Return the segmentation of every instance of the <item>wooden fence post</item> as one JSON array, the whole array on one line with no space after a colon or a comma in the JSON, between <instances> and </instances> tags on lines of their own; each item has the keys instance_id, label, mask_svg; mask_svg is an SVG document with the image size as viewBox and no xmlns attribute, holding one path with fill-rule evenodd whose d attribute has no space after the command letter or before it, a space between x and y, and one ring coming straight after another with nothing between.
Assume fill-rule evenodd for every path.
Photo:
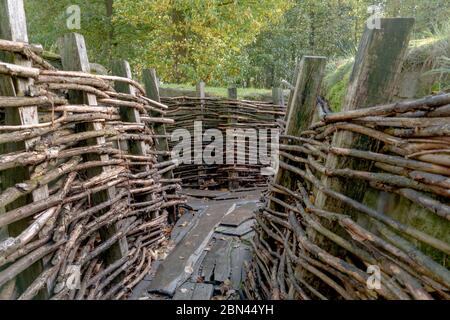
<instances>
[{"instance_id":1,"label":"wooden fence post","mask_svg":"<svg viewBox=\"0 0 450 320\"><path fill-rule=\"evenodd\" d=\"M272 96L273 104L275 105L279 105L283 106L284 104L284 100L283 89L279 87L273 87L272 90Z\"/></svg>"},{"instance_id":2,"label":"wooden fence post","mask_svg":"<svg viewBox=\"0 0 450 320\"><path fill-rule=\"evenodd\" d=\"M158 156L159 162L168 161L170 158L169 151L169 144L168 142L166 128L164 123L154 123L153 126L154 132L158 137L155 139L156 143L156 150L162 153ZM143 81L147 96L151 99L157 102L161 102L160 96L157 75L155 69L144 69L142 75ZM163 178L168 179L173 179L173 171L171 170L163 174ZM157 112L150 112L151 117L159 117L162 115Z\"/></svg>"},{"instance_id":3,"label":"wooden fence post","mask_svg":"<svg viewBox=\"0 0 450 320\"><path fill-rule=\"evenodd\" d=\"M228 88L228 99L237 100L238 97L237 92L237 87L234 85L233 85Z\"/></svg>"},{"instance_id":4,"label":"wooden fence post","mask_svg":"<svg viewBox=\"0 0 450 320\"><path fill-rule=\"evenodd\" d=\"M63 68L67 71L77 71L90 72L90 67L84 38L81 34L70 33L59 39L60 51ZM106 264L110 264L119 259L127 255L128 249L126 238L122 238L111 247L105 254ZM77 104L84 104L96 106L97 102L96 96L92 94L85 94L78 92L70 92L69 102ZM91 197L94 205L107 201L114 198L116 191L113 186L105 191L98 192ZM104 129L104 124L100 122L91 122L78 125L77 131L98 131ZM100 229L100 234L103 240L106 240L116 233L118 227L116 224ZM109 155L86 154L85 160L90 161L109 161ZM86 170L87 177L92 177L97 175L103 171L108 170L105 166L100 168L91 168ZM105 137L99 137L86 142L89 145L101 145L105 143Z\"/></svg>"},{"instance_id":5,"label":"wooden fence post","mask_svg":"<svg viewBox=\"0 0 450 320\"><path fill-rule=\"evenodd\" d=\"M229 190L234 190L239 188L239 184L238 180L239 174L236 169L236 163L234 163L233 166L228 169L228 186ZM230 128L234 127L236 123L236 119L234 119L235 114L236 106L230 106L228 109L228 117L229 115L228 123ZM233 85L228 88L228 99L233 100L237 100L237 87ZM237 143L239 145L241 137L236 137ZM237 154L237 149L233 146L235 149L235 155ZM235 156L235 161L236 161L237 156ZM234 141L233 144L234 146Z\"/></svg>"},{"instance_id":6,"label":"wooden fence post","mask_svg":"<svg viewBox=\"0 0 450 320\"><path fill-rule=\"evenodd\" d=\"M131 69L128 61L121 60L119 61L114 61L112 64L112 71L113 75L126 78L132 79ZM125 107L121 106L120 111L121 120L125 122L142 124L141 118L138 110L134 108ZM126 140L127 148L131 154L136 155L146 155L146 146L143 141L129 140L127 142ZM129 84L121 82L115 82L114 87L117 92L122 93L128 94L135 95L135 88ZM144 166L144 170L149 168L148 166Z\"/></svg>"},{"instance_id":7,"label":"wooden fence post","mask_svg":"<svg viewBox=\"0 0 450 320\"><path fill-rule=\"evenodd\" d=\"M0 0L0 38L2 39L28 43L28 38L23 0ZM8 299L13 295L15 286L18 294L22 293L43 270L43 260L37 262L19 275L17 279L13 280L0 289L0 298ZM32 107L5 108L5 125L31 125L39 123L37 107L31 106ZM23 78L14 78L7 76L0 76L0 95L7 96L25 96L28 90L32 84L32 80ZM19 167L1 172L1 191L16 184L29 179L32 174L28 168L24 167ZM5 208L0 208L0 213L20 207L28 203L46 199L49 195L47 186L43 186L33 191L31 197L23 197L13 202ZM1 146L1 153L7 153L22 150L30 150L36 139L27 140L23 143L12 143ZM19 235L29 224L33 217L31 217L9 225L3 232L12 237ZM5 54L5 61L26 67L31 67L33 63L19 54ZM42 292L35 298L42 299L49 297L47 292Z\"/></svg>"},{"instance_id":8,"label":"wooden fence post","mask_svg":"<svg viewBox=\"0 0 450 320\"><path fill-rule=\"evenodd\" d=\"M286 116L286 126L284 134L294 136L299 136L302 131L308 128L310 124L317 106L317 98L319 94L325 69L327 59L324 57L308 56L304 56L299 65L297 78L295 87L291 96L291 100L289 112ZM274 182L287 188L293 189L295 181L295 174L283 169L280 167L274 178ZM275 203L271 202L268 207L276 208Z\"/></svg>"},{"instance_id":9,"label":"wooden fence post","mask_svg":"<svg viewBox=\"0 0 450 320\"><path fill-rule=\"evenodd\" d=\"M388 102L392 100L396 86L398 76L400 72L414 22L414 18L383 18L381 22L381 29L366 29L363 34L355 61L343 107L344 111L354 110ZM344 194L361 203L368 186L366 182L323 176L322 181L325 187L332 189L337 192ZM372 151L376 152L380 146L369 137L346 131L339 131L334 134L332 146L336 147ZM351 215L353 219L361 221L361 215L355 210L335 199L330 198L320 191L316 200L316 206L324 210ZM345 168L356 170L370 171L371 161L334 156L330 152L326 161L326 167L330 169L338 169ZM331 252L337 252L338 248L328 240L316 234L316 243L321 244L323 248ZM323 220L323 226L332 231L337 228L333 223Z\"/></svg>"},{"instance_id":10,"label":"wooden fence post","mask_svg":"<svg viewBox=\"0 0 450 320\"><path fill-rule=\"evenodd\" d=\"M293 97L299 73L300 62L299 64L298 60L295 65L294 71L293 74L292 83L294 87L295 88L291 88L289 92L288 101L286 105L286 112L285 119L286 121L291 107Z\"/></svg>"},{"instance_id":11,"label":"wooden fence post","mask_svg":"<svg viewBox=\"0 0 450 320\"><path fill-rule=\"evenodd\" d=\"M205 117L205 102L204 98L206 97L205 85L206 86L204 81L200 81L196 87L196 93L200 100L200 110L201 110L200 114L195 121L202 121ZM195 164L198 161L203 162L202 153L196 153L196 149L197 150L199 146L203 152L203 147L202 140L199 136L194 134L194 151L193 158ZM205 183L204 178L206 175L206 170L202 164L198 164L198 185L200 189ZM195 127L194 130L195 132Z\"/></svg>"},{"instance_id":12,"label":"wooden fence post","mask_svg":"<svg viewBox=\"0 0 450 320\"><path fill-rule=\"evenodd\" d=\"M158 136L154 140L156 143L156 150L161 153L158 156L158 161L162 162L170 160L169 150L170 151L168 140L166 128L164 123L154 123L153 128L154 134ZM149 69L143 69L142 75L144 86L146 91L147 97L157 102L161 102L157 74L155 68ZM170 180L174 178L173 170L169 170L162 175L163 179L168 179ZM176 215L178 210L175 206L170 214L172 222L175 222L177 219ZM150 111L151 117L159 117L162 115L157 112Z\"/></svg>"}]
</instances>

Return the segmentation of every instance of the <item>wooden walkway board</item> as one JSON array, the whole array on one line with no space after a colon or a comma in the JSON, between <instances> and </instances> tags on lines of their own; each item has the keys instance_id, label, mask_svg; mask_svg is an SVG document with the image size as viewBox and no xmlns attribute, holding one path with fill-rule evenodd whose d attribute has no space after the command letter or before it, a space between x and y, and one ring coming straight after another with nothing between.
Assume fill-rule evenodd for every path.
<instances>
[{"instance_id":1,"label":"wooden walkway board","mask_svg":"<svg viewBox=\"0 0 450 320\"><path fill-rule=\"evenodd\" d=\"M226 195L228 192L213 190L209 190L191 189L183 189L180 193L194 197L207 198L214 199L220 196Z\"/></svg>"},{"instance_id":2,"label":"wooden walkway board","mask_svg":"<svg viewBox=\"0 0 450 320\"><path fill-rule=\"evenodd\" d=\"M255 222L254 218L243 223L237 227L220 226L216 228L215 232L220 233L225 235L241 237L253 231L253 227L255 223Z\"/></svg>"},{"instance_id":3,"label":"wooden walkway board","mask_svg":"<svg viewBox=\"0 0 450 320\"><path fill-rule=\"evenodd\" d=\"M191 275L193 267L212 236L215 227L219 224L221 220L233 205L234 201L222 201L220 202L212 202L196 225L190 230L161 264L157 271L153 281L150 286L149 291L158 292L172 296L179 284L188 279Z\"/></svg>"},{"instance_id":4,"label":"wooden walkway board","mask_svg":"<svg viewBox=\"0 0 450 320\"><path fill-rule=\"evenodd\" d=\"M241 240L251 234L254 221L253 212L257 207L260 194L250 193L244 197L237 199L221 200L192 198L188 200L187 207L196 208L188 211L179 219L172 232L171 240L176 245L166 259L160 262L155 274L146 278L148 284L141 293L135 292L134 297L142 296L142 292L147 291L147 297L154 293L159 293L170 296L177 300L209 300L215 292L220 292L220 287L226 282L230 281L234 290L239 291L244 277L243 269L244 261L250 260L251 248ZM217 232L222 229L227 235ZM228 225L221 225L225 220Z\"/></svg>"},{"instance_id":5,"label":"wooden walkway board","mask_svg":"<svg viewBox=\"0 0 450 320\"><path fill-rule=\"evenodd\" d=\"M254 212L257 208L257 204L255 203L249 203L242 205L237 208L231 213L224 218L221 223L221 225L228 226L237 227L247 220L249 220L254 217Z\"/></svg>"},{"instance_id":6,"label":"wooden walkway board","mask_svg":"<svg viewBox=\"0 0 450 320\"><path fill-rule=\"evenodd\" d=\"M240 245L233 246L231 253L231 274L230 279L232 286L235 290L239 290L242 282L245 280L245 272L243 267L245 261L251 261L251 248L243 243L238 244Z\"/></svg>"},{"instance_id":7,"label":"wooden walkway board","mask_svg":"<svg viewBox=\"0 0 450 320\"><path fill-rule=\"evenodd\" d=\"M191 299L192 300L209 300L212 298L214 291L214 287L212 284L198 283L195 286Z\"/></svg>"}]
</instances>

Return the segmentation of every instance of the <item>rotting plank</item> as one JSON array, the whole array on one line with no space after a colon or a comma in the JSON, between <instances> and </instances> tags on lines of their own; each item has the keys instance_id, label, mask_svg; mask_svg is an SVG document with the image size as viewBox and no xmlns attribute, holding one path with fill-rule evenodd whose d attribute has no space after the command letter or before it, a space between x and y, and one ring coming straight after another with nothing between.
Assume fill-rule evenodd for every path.
<instances>
[{"instance_id":1,"label":"rotting plank","mask_svg":"<svg viewBox=\"0 0 450 320\"><path fill-rule=\"evenodd\" d=\"M242 205L238 207L231 213L224 218L221 223L222 226L226 226L237 227L248 220L249 220L254 217L254 212L257 208L257 204L255 203L248 203Z\"/></svg>"},{"instance_id":2,"label":"rotting plank","mask_svg":"<svg viewBox=\"0 0 450 320\"><path fill-rule=\"evenodd\" d=\"M244 222L237 227L232 227L220 226L216 228L216 232L219 233L230 236L234 236L241 237L253 231L253 227L255 223L255 219L251 219Z\"/></svg>"},{"instance_id":3,"label":"rotting plank","mask_svg":"<svg viewBox=\"0 0 450 320\"><path fill-rule=\"evenodd\" d=\"M214 291L214 287L212 284L198 283L195 286L194 291L192 295L191 300L210 300L212 297Z\"/></svg>"},{"instance_id":4,"label":"rotting plank","mask_svg":"<svg viewBox=\"0 0 450 320\"><path fill-rule=\"evenodd\" d=\"M28 38L23 0L0 0L0 38L13 41L28 43ZM5 124L10 125L33 125L39 123L37 107L33 106L10 108L5 108ZM7 96L26 96L32 83L32 79L18 78L14 79L6 76L0 76L0 95ZM1 174L2 191L15 184L29 179L32 174L27 167L4 170ZM18 293L22 293L40 273L43 270L42 261L38 261L18 276L16 282ZM1 208L0 211L11 210L22 206L28 203L46 199L48 196L48 186L43 186L33 191L31 197L22 197L5 208ZM1 153L7 153L22 150L29 150L32 146L36 139L27 140L23 143L12 143L1 146ZM13 237L21 233L29 224L32 218L28 218L10 225L2 232ZM8 62L25 67L32 67L31 61L18 54L3 54L3 59ZM11 298L6 295L14 294L13 290L9 290L9 294L3 295L0 287L0 298ZM48 297L47 292L42 292L35 298L42 299ZM12 289L14 284L10 283L3 287Z\"/></svg>"},{"instance_id":5,"label":"rotting plank","mask_svg":"<svg viewBox=\"0 0 450 320\"><path fill-rule=\"evenodd\" d=\"M214 272L214 281L221 283L230 278L231 274L231 252L233 239L229 239L225 241L225 245L221 249L216 252L216 258Z\"/></svg>"},{"instance_id":6,"label":"rotting plank","mask_svg":"<svg viewBox=\"0 0 450 320\"><path fill-rule=\"evenodd\" d=\"M191 299L193 295L196 284L191 282L187 282L178 288L173 298L173 300L191 300Z\"/></svg>"},{"instance_id":7,"label":"rotting plank","mask_svg":"<svg viewBox=\"0 0 450 320\"><path fill-rule=\"evenodd\" d=\"M231 253L231 272L230 279L233 289L238 290L240 289L241 284L244 279L243 277L245 274L244 269L243 271L245 261L250 261L252 256L251 255L250 248L246 245L242 243L239 243L235 245L234 244Z\"/></svg>"},{"instance_id":8,"label":"rotting plank","mask_svg":"<svg viewBox=\"0 0 450 320\"><path fill-rule=\"evenodd\" d=\"M154 292L158 292L169 295L173 295L178 285L191 276L193 269L209 242L214 232L215 227L219 224L221 220L226 214L230 212L234 205L235 201L226 200L228 201L213 201L209 203L207 208L201 219L197 223L171 252L167 258L163 262L156 272L154 279L149 287L149 291Z\"/></svg>"},{"instance_id":9,"label":"rotting plank","mask_svg":"<svg viewBox=\"0 0 450 320\"><path fill-rule=\"evenodd\" d=\"M82 35L75 33L70 33L59 39L59 44L63 68L67 71L81 71L89 73L90 68L85 41ZM106 252L105 256L106 264L110 264L128 254L128 247L126 238L123 238L117 242ZM97 106L97 101L96 96L89 94L85 94L78 92L70 92L69 102L80 104L85 104L93 106ZM116 191L113 186L105 191L98 192L92 196L93 205L102 203L114 198ZM90 122L81 124L77 126L77 131L99 131L104 129L104 124L100 122ZM106 240L116 233L118 227L116 224L100 229L100 234L103 240ZM109 155L86 154L84 160L91 161L109 161ZM107 167L101 167L99 168L91 168L86 171L88 177L93 177L108 169ZM105 143L105 137L100 137L87 141L87 145L100 145Z\"/></svg>"}]
</instances>

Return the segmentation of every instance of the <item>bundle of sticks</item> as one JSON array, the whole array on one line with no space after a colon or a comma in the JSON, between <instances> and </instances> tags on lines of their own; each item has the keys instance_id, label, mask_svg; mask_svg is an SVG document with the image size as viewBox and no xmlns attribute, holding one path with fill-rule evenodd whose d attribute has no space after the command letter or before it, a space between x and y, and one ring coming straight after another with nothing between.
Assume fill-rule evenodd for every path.
<instances>
[{"instance_id":1,"label":"bundle of sticks","mask_svg":"<svg viewBox=\"0 0 450 320\"><path fill-rule=\"evenodd\" d=\"M261 174L261 169L264 165L258 161L254 164L249 161L250 157L258 154L258 150L249 143L249 138L245 131L249 129L257 133L263 130L279 129L280 125L279 120L285 116L285 107L261 101L235 100L213 97L198 98L193 97L162 98L162 100L169 108L166 115L175 120L175 124L166 126L170 136L176 129L187 129L191 136L190 162L181 164L174 172L176 177L182 179L183 186L195 188L228 188L263 187L267 185L267 176ZM201 135L205 134L210 129L220 130L223 140L222 146L223 156L220 162L208 164L203 161L196 164L195 160L197 155L194 151L195 140L200 138L194 134L194 122L201 122L202 130ZM234 161L227 161L227 131L235 130ZM201 150L211 143L213 139L202 138L201 143ZM171 143L171 150L179 141L175 139ZM245 159L245 164L237 161L238 157ZM270 133L266 144L271 145ZM242 149L237 148L238 145L246 146ZM270 157L270 147L268 151Z\"/></svg>"},{"instance_id":2,"label":"bundle of sticks","mask_svg":"<svg viewBox=\"0 0 450 320\"><path fill-rule=\"evenodd\" d=\"M248 297L254 299L450 299L450 274L448 260L450 252L450 94L444 93L412 101L406 101L351 111L332 113L319 112L319 120L298 136L282 135L280 145L280 169L285 172L284 178L271 182L267 193L265 206L257 213L257 234L253 240L254 254L253 264L247 270L247 284L244 288ZM358 148L337 147L336 134L348 134L378 147L376 151L367 151L367 143ZM357 199L346 194L345 187L359 185L366 191ZM368 164L362 170L347 165L356 160L357 165Z\"/></svg>"},{"instance_id":3,"label":"bundle of sticks","mask_svg":"<svg viewBox=\"0 0 450 320\"><path fill-rule=\"evenodd\" d=\"M0 50L24 54L33 61L33 66L23 66L0 62L0 77L14 81L25 80L32 84L24 96L0 96L1 123L0 128L0 170L2 186L0 197L0 275L0 297L10 299L48 298L53 299L122 299L127 297L135 286L149 273L160 250L164 249L168 212L186 200L175 192L180 188L178 179L162 179L162 174L177 167L176 161L158 162L152 125L156 123L174 123L164 116L168 107L146 97L145 91L140 84L132 79L56 70L25 44L1 40ZM11 114L28 107L35 107L39 118L38 124L11 124ZM134 88L134 94L119 93L114 88L115 83L124 83ZM125 121L123 115L128 110L137 111L142 122ZM97 103L74 103L78 94L87 102L97 99ZM12 184L8 181L23 175L23 181ZM151 118L150 111L162 115ZM35 196L38 192L43 196L39 199Z\"/></svg>"}]
</instances>

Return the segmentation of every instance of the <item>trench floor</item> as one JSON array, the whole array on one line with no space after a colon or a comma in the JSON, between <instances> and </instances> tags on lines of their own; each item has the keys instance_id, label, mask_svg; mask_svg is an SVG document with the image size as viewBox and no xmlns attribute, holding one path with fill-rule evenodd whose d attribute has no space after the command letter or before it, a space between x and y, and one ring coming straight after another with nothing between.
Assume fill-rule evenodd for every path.
<instances>
[{"instance_id":1,"label":"trench floor","mask_svg":"<svg viewBox=\"0 0 450 320\"><path fill-rule=\"evenodd\" d=\"M254 236L253 226L255 222L254 212L260 204L261 193L264 189L252 189L233 191L220 191L185 189L181 191L187 196L188 202L182 210L183 214L172 229L168 247L171 248L168 254L164 255L155 262L155 267L133 291L129 299L150 300L173 299L177 300L242 299L242 284L245 279L245 270L252 254L252 248L249 240Z\"/></svg>"}]
</instances>

